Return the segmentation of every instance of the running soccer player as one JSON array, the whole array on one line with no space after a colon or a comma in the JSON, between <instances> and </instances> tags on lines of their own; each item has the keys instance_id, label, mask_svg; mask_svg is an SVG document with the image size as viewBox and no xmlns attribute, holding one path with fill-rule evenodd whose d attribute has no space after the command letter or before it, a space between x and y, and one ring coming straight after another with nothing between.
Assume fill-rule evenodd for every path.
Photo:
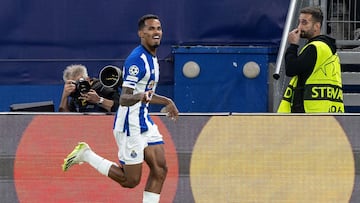
<instances>
[{"instance_id":1,"label":"running soccer player","mask_svg":"<svg viewBox=\"0 0 360 203\"><path fill-rule=\"evenodd\" d=\"M178 110L173 101L169 98L155 94L156 85L159 79L159 65L156 55L156 51L160 43L162 36L162 29L160 19L155 15L149 14L140 18L138 25L138 35L141 40L141 45L135 48L127 58L123 67L123 82L120 100L120 105L115 118L114 128L113 132L119 149L118 154L120 165L110 161L98 155L84 142L80 142L70 154L65 158L62 167L63 171L67 171L71 166L84 162L88 163L99 172L117 182L122 186L128 188L133 188L140 183L142 171L142 164L144 160L149 167L150 171L144 191L143 196L143 203L158 203L160 199L160 195L167 173L167 168L162 136L158 130L157 126L148 114L148 109L149 103L165 105L168 116L175 121L178 117Z\"/></svg>"}]
</instances>

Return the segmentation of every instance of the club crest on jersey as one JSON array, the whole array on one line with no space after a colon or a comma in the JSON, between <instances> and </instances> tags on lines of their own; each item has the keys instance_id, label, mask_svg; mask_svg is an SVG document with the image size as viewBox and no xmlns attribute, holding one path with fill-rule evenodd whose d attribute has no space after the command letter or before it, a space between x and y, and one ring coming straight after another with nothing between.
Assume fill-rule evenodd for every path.
<instances>
[{"instance_id":1,"label":"club crest on jersey","mask_svg":"<svg viewBox=\"0 0 360 203\"><path fill-rule=\"evenodd\" d=\"M137 75L139 72L139 68L135 65L131 65L133 66L130 66L129 70L129 74L133 76Z\"/></svg>"},{"instance_id":2,"label":"club crest on jersey","mask_svg":"<svg viewBox=\"0 0 360 203\"><path fill-rule=\"evenodd\" d=\"M136 158L137 156L137 154L135 150L132 150L131 154L129 155L133 158Z\"/></svg>"}]
</instances>

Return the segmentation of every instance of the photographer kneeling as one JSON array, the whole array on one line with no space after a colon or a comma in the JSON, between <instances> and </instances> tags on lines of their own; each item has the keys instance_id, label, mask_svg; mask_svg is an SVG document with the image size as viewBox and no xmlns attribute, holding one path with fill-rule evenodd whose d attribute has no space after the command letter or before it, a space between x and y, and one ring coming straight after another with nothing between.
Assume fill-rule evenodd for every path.
<instances>
[{"instance_id":1,"label":"photographer kneeling","mask_svg":"<svg viewBox=\"0 0 360 203\"><path fill-rule=\"evenodd\" d=\"M86 67L82 65L71 65L67 66L63 73L64 87L59 108L59 112L114 112L118 109L119 103L119 93L116 89L108 87L103 86L99 80L95 78L89 78Z\"/></svg>"}]
</instances>

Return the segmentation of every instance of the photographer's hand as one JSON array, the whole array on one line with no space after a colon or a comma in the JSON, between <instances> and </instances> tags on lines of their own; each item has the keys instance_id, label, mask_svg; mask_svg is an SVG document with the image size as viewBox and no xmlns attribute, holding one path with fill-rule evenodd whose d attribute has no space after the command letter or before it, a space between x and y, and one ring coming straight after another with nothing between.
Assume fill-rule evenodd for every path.
<instances>
[{"instance_id":1,"label":"photographer's hand","mask_svg":"<svg viewBox=\"0 0 360 203\"><path fill-rule=\"evenodd\" d=\"M74 80L68 80L64 83L64 87L62 95L61 100L59 107L59 112L68 112L69 110L68 98L72 92L74 92L76 88Z\"/></svg>"},{"instance_id":2,"label":"photographer's hand","mask_svg":"<svg viewBox=\"0 0 360 203\"><path fill-rule=\"evenodd\" d=\"M91 103L95 104L99 102L100 98L100 97L96 92L95 90L91 89L90 90L88 93L81 93L81 97L78 98L80 99L84 99L90 103Z\"/></svg>"},{"instance_id":3,"label":"photographer's hand","mask_svg":"<svg viewBox=\"0 0 360 203\"><path fill-rule=\"evenodd\" d=\"M64 96L68 97L71 93L75 91L76 87L75 82L74 80L67 80L64 85L63 93L63 97Z\"/></svg>"},{"instance_id":4,"label":"photographer's hand","mask_svg":"<svg viewBox=\"0 0 360 203\"><path fill-rule=\"evenodd\" d=\"M101 107L105 109L109 112L111 111L111 107L113 106L114 102L115 101L104 98L100 97L95 90L91 89L90 90L88 93L82 94L81 94L82 96L80 98L84 99L90 103L96 104L101 106Z\"/></svg>"}]
</instances>

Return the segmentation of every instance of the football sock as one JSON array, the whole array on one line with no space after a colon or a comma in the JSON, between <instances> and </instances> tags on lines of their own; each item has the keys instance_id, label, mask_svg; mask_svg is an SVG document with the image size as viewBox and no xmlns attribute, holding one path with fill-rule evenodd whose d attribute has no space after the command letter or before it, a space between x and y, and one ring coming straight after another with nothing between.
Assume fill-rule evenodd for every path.
<instances>
[{"instance_id":1,"label":"football sock","mask_svg":"<svg viewBox=\"0 0 360 203\"><path fill-rule=\"evenodd\" d=\"M143 203L159 203L160 198L160 194L155 193L146 191L144 191L143 196Z\"/></svg>"},{"instance_id":2,"label":"football sock","mask_svg":"<svg viewBox=\"0 0 360 203\"><path fill-rule=\"evenodd\" d=\"M83 157L84 161L88 163L100 173L106 176L108 176L109 171L111 166L113 165L117 165L117 164L101 157L91 150L86 150L84 153Z\"/></svg>"}]
</instances>

